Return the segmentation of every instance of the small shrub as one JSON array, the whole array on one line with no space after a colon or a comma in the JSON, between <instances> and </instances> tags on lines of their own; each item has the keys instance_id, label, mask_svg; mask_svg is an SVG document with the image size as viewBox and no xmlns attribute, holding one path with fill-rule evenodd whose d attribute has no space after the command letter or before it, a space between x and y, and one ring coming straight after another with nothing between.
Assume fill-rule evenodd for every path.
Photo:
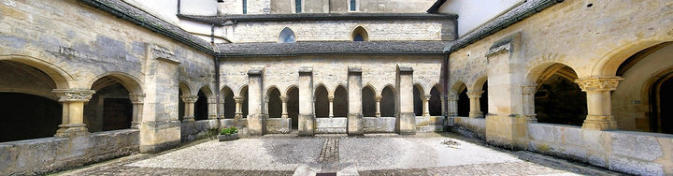
<instances>
[{"instance_id":1,"label":"small shrub","mask_svg":"<svg viewBox=\"0 0 673 176\"><path fill-rule=\"evenodd\" d=\"M231 127L229 128L224 128L220 131L220 135L229 135L236 134L238 133L238 129L235 127Z\"/></svg>"}]
</instances>

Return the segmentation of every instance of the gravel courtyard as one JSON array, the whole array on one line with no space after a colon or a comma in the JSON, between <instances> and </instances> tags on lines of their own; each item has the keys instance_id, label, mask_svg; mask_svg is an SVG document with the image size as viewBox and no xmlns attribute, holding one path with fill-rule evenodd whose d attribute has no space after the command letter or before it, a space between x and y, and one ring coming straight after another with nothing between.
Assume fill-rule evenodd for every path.
<instances>
[{"instance_id":1,"label":"gravel courtyard","mask_svg":"<svg viewBox=\"0 0 673 176\"><path fill-rule=\"evenodd\" d=\"M485 146L477 142L448 134L412 136L378 135L359 137L335 136L302 137L282 136L267 136L255 138L245 138L233 141L221 142L213 140L156 155L130 156L128 159L63 173L65 175L235 175L291 175L296 172L312 174L317 173L334 173L358 175L561 175L596 174L585 171L584 166L569 165L561 165L556 162L530 162L522 159L520 154ZM599 174L610 173L599 170Z\"/></svg>"}]
</instances>

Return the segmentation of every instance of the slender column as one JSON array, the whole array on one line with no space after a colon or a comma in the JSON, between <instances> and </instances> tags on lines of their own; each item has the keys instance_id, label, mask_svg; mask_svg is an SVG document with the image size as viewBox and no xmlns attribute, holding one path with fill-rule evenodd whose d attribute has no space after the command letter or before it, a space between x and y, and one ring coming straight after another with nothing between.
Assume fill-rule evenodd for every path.
<instances>
[{"instance_id":1,"label":"slender column","mask_svg":"<svg viewBox=\"0 0 673 176\"><path fill-rule=\"evenodd\" d=\"M416 133L416 124L414 111L413 86L413 68L407 67L398 66L397 70L398 72L397 82L398 86L399 104L399 117L398 121L399 129L400 134L407 135L411 135Z\"/></svg>"},{"instance_id":2,"label":"slender column","mask_svg":"<svg viewBox=\"0 0 673 176\"><path fill-rule=\"evenodd\" d=\"M130 94L129 97L133 105L132 123L131 128L136 129L138 129L142 121L143 102L145 95L143 94Z\"/></svg>"},{"instance_id":3,"label":"slender column","mask_svg":"<svg viewBox=\"0 0 673 176\"><path fill-rule=\"evenodd\" d=\"M358 67L348 67L348 75L347 79L348 83L348 108L349 112L347 116L348 120L347 130L349 135L359 135L363 134L362 116L362 69Z\"/></svg>"},{"instance_id":4,"label":"slender column","mask_svg":"<svg viewBox=\"0 0 673 176\"><path fill-rule=\"evenodd\" d=\"M334 107L333 100L334 102L334 97L335 96L331 95L329 97L328 95L329 105L329 118L333 118L334 116L333 111L334 113L334 109L333 105Z\"/></svg>"},{"instance_id":5,"label":"slender column","mask_svg":"<svg viewBox=\"0 0 673 176\"><path fill-rule=\"evenodd\" d=\"M522 86L522 93L523 115L527 118L529 122L537 122L535 111L535 104L534 100L536 91L536 85L526 85Z\"/></svg>"},{"instance_id":6,"label":"slender column","mask_svg":"<svg viewBox=\"0 0 673 176\"><path fill-rule=\"evenodd\" d=\"M377 96L375 97L376 105L376 114L375 112L376 117L381 117L380 106L381 106L380 103L382 98L381 96Z\"/></svg>"},{"instance_id":7,"label":"slender column","mask_svg":"<svg viewBox=\"0 0 673 176\"><path fill-rule=\"evenodd\" d=\"M207 99L208 103L208 119L212 120L217 119L217 107L218 109L217 103L217 99L215 98L209 98Z\"/></svg>"},{"instance_id":8,"label":"slender column","mask_svg":"<svg viewBox=\"0 0 673 176\"><path fill-rule=\"evenodd\" d=\"M427 95L422 99L423 101L423 105L422 110L423 108L422 112L423 110L422 116L427 117L429 117L430 116L429 111L429 104L428 106L430 97L431 96Z\"/></svg>"},{"instance_id":9,"label":"slender column","mask_svg":"<svg viewBox=\"0 0 673 176\"><path fill-rule=\"evenodd\" d=\"M220 113L220 117L218 118L223 119L225 118L225 109L227 109L223 106L225 106L225 99L223 98L220 99L220 105L219 103L218 108Z\"/></svg>"},{"instance_id":10,"label":"slender column","mask_svg":"<svg viewBox=\"0 0 673 176\"><path fill-rule=\"evenodd\" d=\"M269 97L266 97L264 100L264 106L263 115L264 113L267 118L269 114L268 108L269 106Z\"/></svg>"},{"instance_id":11,"label":"slender column","mask_svg":"<svg viewBox=\"0 0 673 176\"><path fill-rule=\"evenodd\" d=\"M56 89L52 91L60 96L59 100L63 105L62 119L62 123L54 136L61 137L65 137L79 135L84 135L88 134L87 128L83 121L83 115L84 103L88 102L92 96L95 92L94 90L78 89Z\"/></svg>"},{"instance_id":12,"label":"slender column","mask_svg":"<svg viewBox=\"0 0 673 176\"><path fill-rule=\"evenodd\" d=\"M198 99L198 96L183 95L181 98L182 98L185 106L183 107L185 108L184 113L183 122L191 122L195 121L195 113L194 109L195 103Z\"/></svg>"},{"instance_id":13,"label":"slender column","mask_svg":"<svg viewBox=\"0 0 673 176\"><path fill-rule=\"evenodd\" d=\"M472 118L482 117L483 115L483 114L480 109L480 100L479 100L482 95L484 91L480 91L470 91L467 93L470 100L470 108L469 117Z\"/></svg>"},{"instance_id":14,"label":"slender column","mask_svg":"<svg viewBox=\"0 0 673 176\"><path fill-rule=\"evenodd\" d=\"M308 67L303 67L298 71L299 77L298 87L299 89L299 106L298 127L299 135L306 136L310 136L314 135L314 124L315 118L314 114L313 93L312 68Z\"/></svg>"},{"instance_id":15,"label":"slender column","mask_svg":"<svg viewBox=\"0 0 673 176\"><path fill-rule=\"evenodd\" d=\"M448 99L447 104L448 102L448 113L447 115L452 117L457 116L458 116L458 96L454 94L452 94L447 97Z\"/></svg>"},{"instance_id":16,"label":"slender column","mask_svg":"<svg viewBox=\"0 0 673 176\"><path fill-rule=\"evenodd\" d=\"M288 118L287 103L287 98L283 96L280 98L282 102L282 111L281 118Z\"/></svg>"},{"instance_id":17,"label":"slender column","mask_svg":"<svg viewBox=\"0 0 673 176\"><path fill-rule=\"evenodd\" d=\"M576 81L580 87L587 95L587 105L588 115L583 124L582 128L594 130L608 130L617 129L617 125L611 113L611 97L610 92L615 90L622 78L618 77L592 77L581 79Z\"/></svg>"},{"instance_id":18,"label":"slender column","mask_svg":"<svg viewBox=\"0 0 673 176\"><path fill-rule=\"evenodd\" d=\"M441 99L441 115L445 117L449 116L448 115L448 110L447 108L448 102L445 101L449 98L446 96L442 96Z\"/></svg>"},{"instance_id":19,"label":"slender column","mask_svg":"<svg viewBox=\"0 0 673 176\"><path fill-rule=\"evenodd\" d=\"M235 119L239 119L243 118L242 111L242 104L244 100L245 97L239 96L238 96L234 98L236 104Z\"/></svg>"}]
</instances>

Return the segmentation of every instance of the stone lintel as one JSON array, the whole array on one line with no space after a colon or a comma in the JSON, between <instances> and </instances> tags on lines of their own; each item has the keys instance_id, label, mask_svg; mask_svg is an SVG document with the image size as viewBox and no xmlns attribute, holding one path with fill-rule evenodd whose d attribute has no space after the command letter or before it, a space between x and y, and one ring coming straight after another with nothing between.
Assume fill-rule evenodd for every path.
<instances>
[{"instance_id":1,"label":"stone lintel","mask_svg":"<svg viewBox=\"0 0 673 176\"><path fill-rule=\"evenodd\" d=\"M263 73L263 69L257 68L249 70L247 74L249 75L247 76L261 76Z\"/></svg>"},{"instance_id":2,"label":"stone lintel","mask_svg":"<svg viewBox=\"0 0 673 176\"><path fill-rule=\"evenodd\" d=\"M299 74L311 74L313 69L312 67L300 67L298 71Z\"/></svg>"},{"instance_id":3,"label":"stone lintel","mask_svg":"<svg viewBox=\"0 0 673 176\"><path fill-rule=\"evenodd\" d=\"M411 74L413 73L413 69L412 67L402 66L398 66L398 71L399 69L400 74Z\"/></svg>"},{"instance_id":4,"label":"stone lintel","mask_svg":"<svg viewBox=\"0 0 673 176\"><path fill-rule=\"evenodd\" d=\"M349 66L348 68L348 72L351 73L362 73L362 68L360 67Z\"/></svg>"}]
</instances>

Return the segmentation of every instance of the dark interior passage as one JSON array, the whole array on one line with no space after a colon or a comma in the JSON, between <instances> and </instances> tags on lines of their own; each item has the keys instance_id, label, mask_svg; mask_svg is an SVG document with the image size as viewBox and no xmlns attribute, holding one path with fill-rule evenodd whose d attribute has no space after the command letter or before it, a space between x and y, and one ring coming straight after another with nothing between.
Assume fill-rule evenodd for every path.
<instances>
[{"instance_id":1,"label":"dark interior passage","mask_svg":"<svg viewBox=\"0 0 673 176\"><path fill-rule=\"evenodd\" d=\"M554 73L543 74L542 78L538 83L538 89L535 95L535 111L538 122L545 123L563 124L570 125L581 126L587 114L587 102L586 95L574 81L577 77L575 72L569 67L558 64L550 67L548 70L555 70Z\"/></svg>"},{"instance_id":2,"label":"dark interior passage","mask_svg":"<svg viewBox=\"0 0 673 176\"><path fill-rule=\"evenodd\" d=\"M469 115L469 109L470 107L469 102L469 98L467 94L467 89L463 88L458 97L457 108L458 108L457 110L458 116L463 117L468 117Z\"/></svg>"},{"instance_id":3,"label":"dark interior passage","mask_svg":"<svg viewBox=\"0 0 673 176\"><path fill-rule=\"evenodd\" d=\"M320 86L316 88L314 96L315 101L314 102L315 113L316 117L329 117L329 106L328 93L325 87L321 86Z\"/></svg>"},{"instance_id":4,"label":"dark interior passage","mask_svg":"<svg viewBox=\"0 0 673 176\"><path fill-rule=\"evenodd\" d=\"M194 115L195 120L204 120L208 119L208 101L206 95L201 91L199 91L198 94L198 98L194 105Z\"/></svg>"},{"instance_id":5,"label":"dark interior passage","mask_svg":"<svg viewBox=\"0 0 673 176\"><path fill-rule=\"evenodd\" d=\"M483 114L484 116L482 117L487 117L485 116L489 113L488 110L488 82L485 82L483 86L482 85L482 90L483 92L480 98L479 99L480 106L480 110Z\"/></svg>"},{"instance_id":6,"label":"dark interior passage","mask_svg":"<svg viewBox=\"0 0 673 176\"><path fill-rule=\"evenodd\" d=\"M0 93L0 114L2 114L2 123L0 123L0 142L29 139L36 138L49 137L53 136L61 123L62 105L56 101L42 97L33 95L18 93Z\"/></svg>"},{"instance_id":7,"label":"dark interior passage","mask_svg":"<svg viewBox=\"0 0 673 176\"><path fill-rule=\"evenodd\" d=\"M370 87L366 87L362 89L362 106L363 116L366 117L375 117L376 115L376 109L375 95L374 90Z\"/></svg>"},{"instance_id":8,"label":"dark interior passage","mask_svg":"<svg viewBox=\"0 0 673 176\"><path fill-rule=\"evenodd\" d=\"M287 95L288 100L287 101L287 108L288 118L291 118L292 122L292 129L298 129L298 121L299 105L299 101L298 88L294 87L293 87L288 90Z\"/></svg>"},{"instance_id":9,"label":"dark interior passage","mask_svg":"<svg viewBox=\"0 0 673 176\"><path fill-rule=\"evenodd\" d=\"M338 86L336 90L335 89L334 102L333 115L336 117L346 117L348 112L348 94L345 88L341 86Z\"/></svg>"},{"instance_id":10,"label":"dark interior passage","mask_svg":"<svg viewBox=\"0 0 673 176\"><path fill-rule=\"evenodd\" d=\"M380 109L382 118L383 117L394 117L395 115L395 95L394 91L392 87L385 87L382 91L382 99L380 103L381 105Z\"/></svg>"},{"instance_id":11,"label":"dark interior passage","mask_svg":"<svg viewBox=\"0 0 673 176\"><path fill-rule=\"evenodd\" d=\"M282 103L280 99L280 92L275 88L271 88L273 89L270 89L267 96L268 96L268 112L269 118L280 118L282 114Z\"/></svg>"},{"instance_id":12,"label":"dark interior passage","mask_svg":"<svg viewBox=\"0 0 673 176\"><path fill-rule=\"evenodd\" d=\"M442 106L441 102L440 93L437 87L433 87L430 92L431 98L430 96L429 105L429 112L431 116L441 116L442 114Z\"/></svg>"}]
</instances>

